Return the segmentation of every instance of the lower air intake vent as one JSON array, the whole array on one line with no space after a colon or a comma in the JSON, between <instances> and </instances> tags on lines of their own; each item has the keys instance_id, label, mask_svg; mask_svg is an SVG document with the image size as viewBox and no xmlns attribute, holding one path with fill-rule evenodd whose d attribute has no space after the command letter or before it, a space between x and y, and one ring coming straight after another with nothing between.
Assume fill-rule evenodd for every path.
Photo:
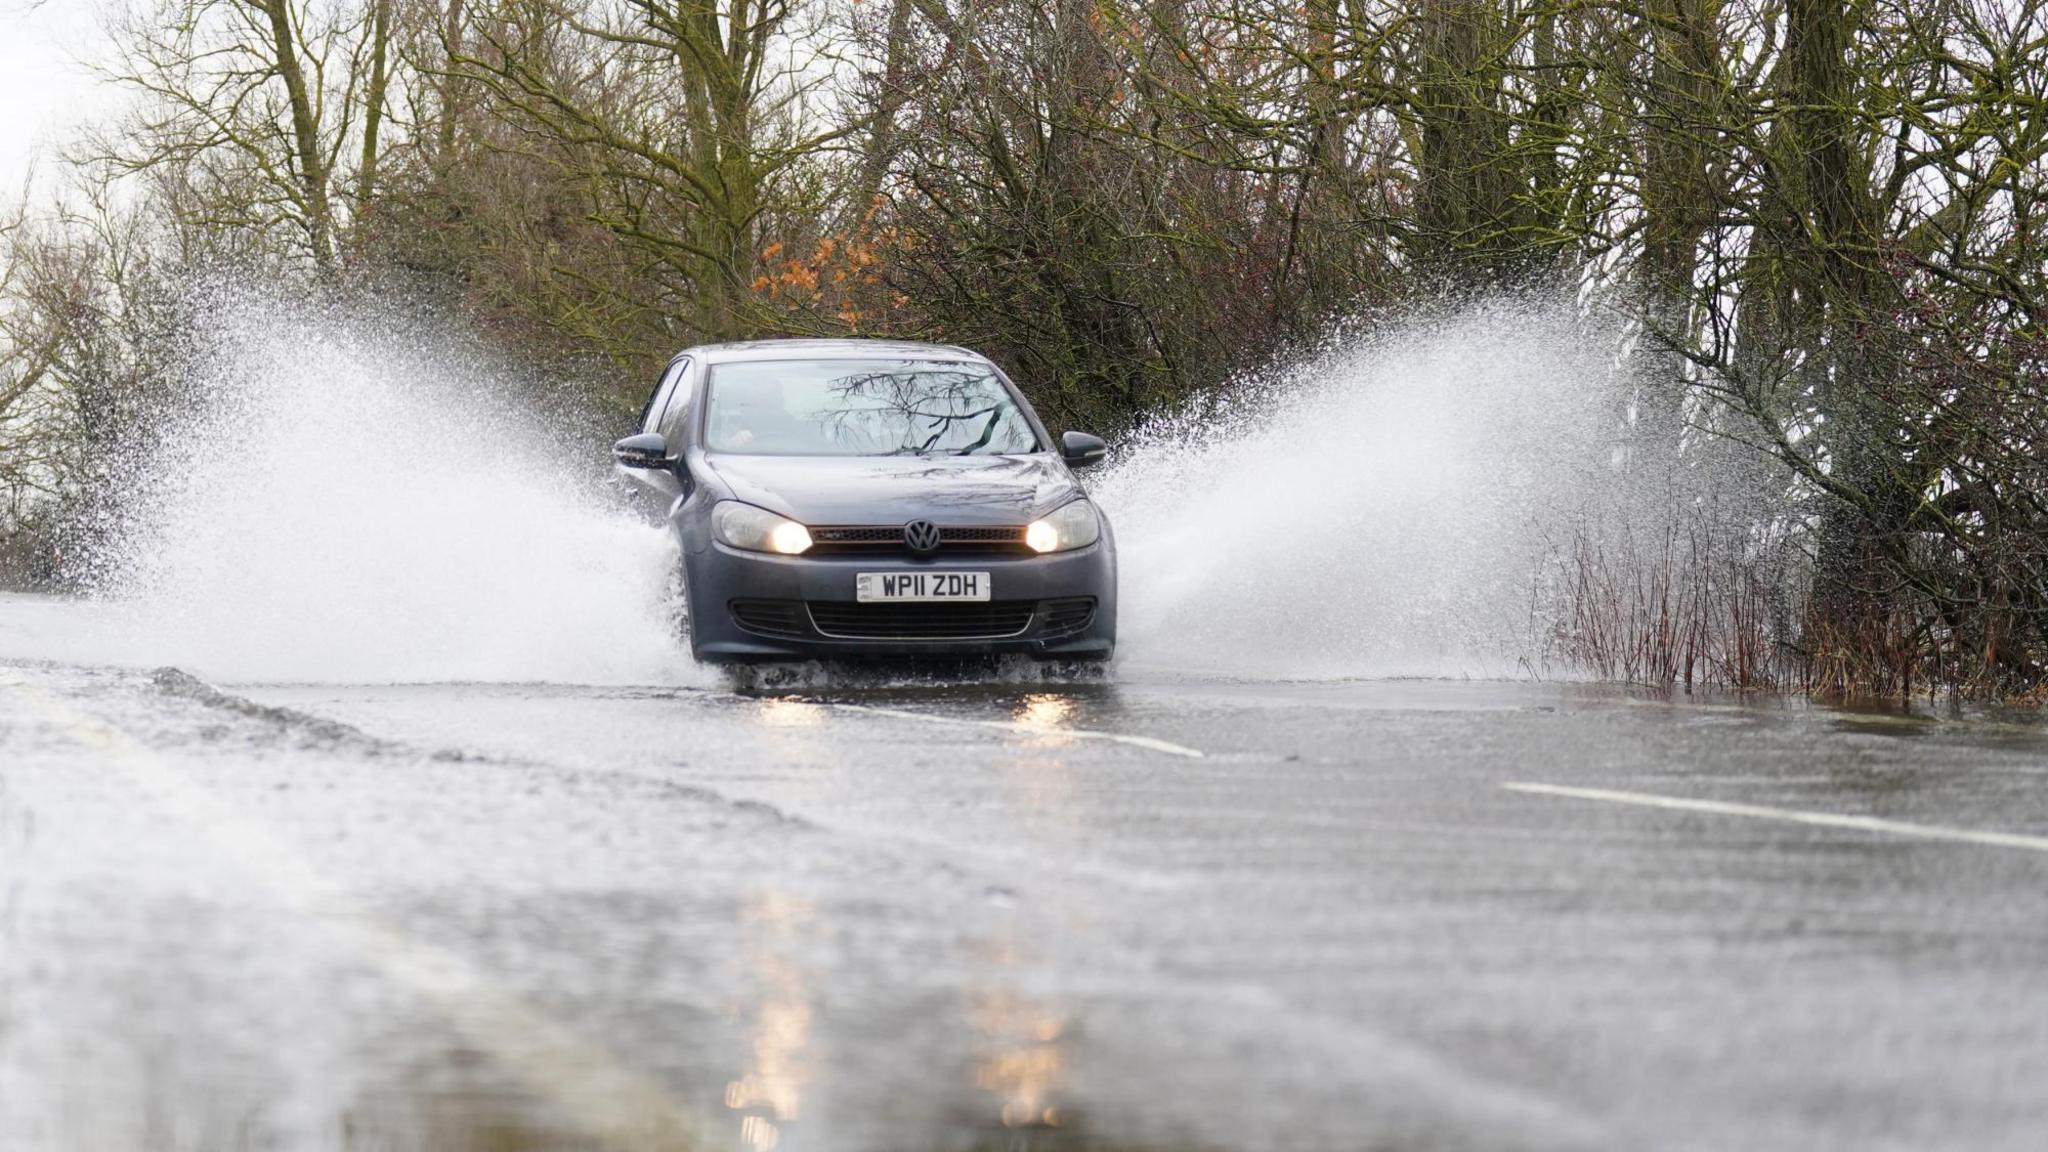
<instances>
[{"instance_id":1,"label":"lower air intake vent","mask_svg":"<svg viewBox=\"0 0 2048 1152\"><path fill-rule=\"evenodd\" d=\"M793 600L734 600L730 606L735 622L743 629L760 635L783 638L800 638L806 634L801 614L802 602Z\"/></svg>"},{"instance_id":2,"label":"lower air intake vent","mask_svg":"<svg viewBox=\"0 0 2048 1152\"><path fill-rule=\"evenodd\" d=\"M1039 637L1045 639L1060 638L1086 630L1092 622L1097 601L1091 597L1044 600L1039 607Z\"/></svg>"},{"instance_id":3,"label":"lower air intake vent","mask_svg":"<svg viewBox=\"0 0 2048 1152\"><path fill-rule=\"evenodd\" d=\"M872 604L812 601L808 605L812 621L820 633L831 638L898 641L996 639L1018 636L1030 627L1036 603L1032 601L1000 601L969 603Z\"/></svg>"}]
</instances>

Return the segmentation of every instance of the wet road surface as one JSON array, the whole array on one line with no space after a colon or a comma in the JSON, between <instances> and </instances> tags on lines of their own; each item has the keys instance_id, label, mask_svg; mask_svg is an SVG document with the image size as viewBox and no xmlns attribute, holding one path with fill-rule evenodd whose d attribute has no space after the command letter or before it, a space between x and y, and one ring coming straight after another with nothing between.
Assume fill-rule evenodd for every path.
<instances>
[{"instance_id":1,"label":"wet road surface","mask_svg":"<svg viewBox=\"0 0 2048 1152\"><path fill-rule=\"evenodd\" d=\"M732 686L242 684L54 657L31 639L52 607L0 599L0 1148L37 1150L1016 1149L2038 1149L2048 1128L2048 733L2027 723L1833 711L1780 701L1694 703L1568 686L1442 682L1247 683L1129 667L1104 682L736 691Z\"/></svg>"}]
</instances>

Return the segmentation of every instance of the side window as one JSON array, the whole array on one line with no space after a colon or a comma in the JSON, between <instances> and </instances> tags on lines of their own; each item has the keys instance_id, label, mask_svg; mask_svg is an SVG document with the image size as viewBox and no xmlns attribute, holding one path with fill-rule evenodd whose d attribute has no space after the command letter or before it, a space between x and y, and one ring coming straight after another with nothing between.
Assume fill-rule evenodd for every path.
<instances>
[{"instance_id":1,"label":"side window","mask_svg":"<svg viewBox=\"0 0 2048 1152\"><path fill-rule=\"evenodd\" d=\"M692 399L693 377L690 362L684 359L676 364L667 383L668 391L656 428L669 440L672 448L679 447L678 431Z\"/></svg>"},{"instance_id":2,"label":"side window","mask_svg":"<svg viewBox=\"0 0 2048 1152\"><path fill-rule=\"evenodd\" d=\"M640 425L640 432L653 432L663 429L662 417L669 400L678 382L687 376L688 360L679 360L669 366L651 394L642 414Z\"/></svg>"}]
</instances>

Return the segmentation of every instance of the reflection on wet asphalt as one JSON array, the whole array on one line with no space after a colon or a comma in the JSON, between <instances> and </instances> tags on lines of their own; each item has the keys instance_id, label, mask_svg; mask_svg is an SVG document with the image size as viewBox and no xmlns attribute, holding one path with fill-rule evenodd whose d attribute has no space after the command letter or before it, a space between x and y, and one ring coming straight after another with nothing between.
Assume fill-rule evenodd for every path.
<instances>
[{"instance_id":1,"label":"reflection on wet asphalt","mask_svg":"<svg viewBox=\"0 0 2048 1152\"><path fill-rule=\"evenodd\" d=\"M1600 799L1605 792L2048 837L2048 735L2024 723L1830 711L1786 701L1687 702L1565 686L1437 682L1245 683L1137 671L1099 682L801 689L785 694L675 687L218 685L152 671L0 662L0 1147L11 1149L1042 1149L2035 1148L2048 1120L2048 852Z\"/></svg>"}]
</instances>

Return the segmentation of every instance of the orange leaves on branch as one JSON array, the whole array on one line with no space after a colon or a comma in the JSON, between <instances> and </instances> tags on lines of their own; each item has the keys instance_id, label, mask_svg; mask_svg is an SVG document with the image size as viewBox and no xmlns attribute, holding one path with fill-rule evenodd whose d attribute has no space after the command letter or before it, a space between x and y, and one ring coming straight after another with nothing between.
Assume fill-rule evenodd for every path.
<instances>
[{"instance_id":1,"label":"orange leaves on branch","mask_svg":"<svg viewBox=\"0 0 2048 1152\"><path fill-rule=\"evenodd\" d=\"M819 280L815 269L801 261L791 260L786 264L786 270L780 275L780 282L785 288L794 287L813 294L817 291Z\"/></svg>"},{"instance_id":2,"label":"orange leaves on branch","mask_svg":"<svg viewBox=\"0 0 2048 1152\"><path fill-rule=\"evenodd\" d=\"M813 244L800 241L770 243L761 250L762 269L751 281L753 295L792 314L809 314L819 326L857 332L869 325L886 329L892 317L909 306L905 294L874 291L883 284L882 269L891 253L908 246L911 239L893 227L871 230L858 225L854 230L820 236ZM808 247L807 256L790 257L793 245L798 252Z\"/></svg>"}]
</instances>

